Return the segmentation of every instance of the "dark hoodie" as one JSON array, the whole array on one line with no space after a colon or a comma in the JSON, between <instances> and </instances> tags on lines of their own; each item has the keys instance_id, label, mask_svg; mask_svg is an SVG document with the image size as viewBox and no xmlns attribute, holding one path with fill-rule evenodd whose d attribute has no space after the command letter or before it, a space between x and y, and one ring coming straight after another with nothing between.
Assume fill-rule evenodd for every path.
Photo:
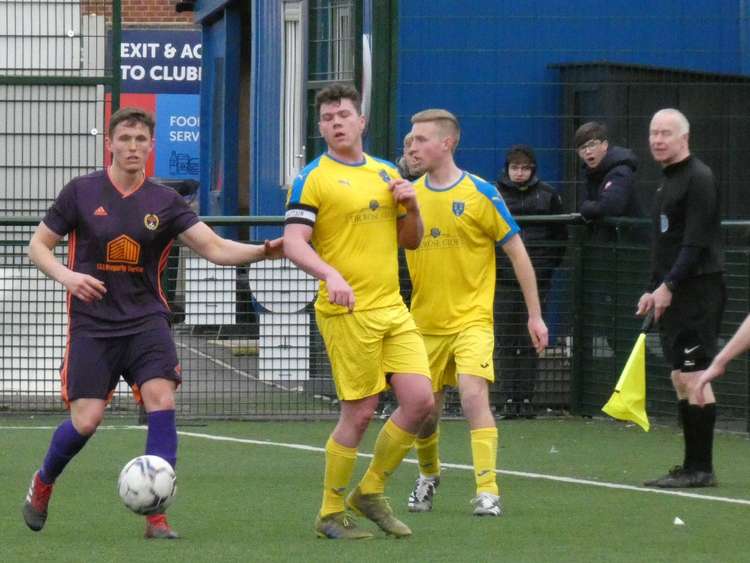
<instances>
[{"instance_id":1,"label":"dark hoodie","mask_svg":"<svg viewBox=\"0 0 750 563\"><path fill-rule=\"evenodd\" d=\"M585 179L585 199L580 208L581 215L587 220L592 220L607 217L638 217L642 215L640 207L636 196L634 183L638 162L636 155L629 149L617 146L610 146L605 156L596 168L590 169L584 163L583 168Z\"/></svg>"},{"instance_id":2,"label":"dark hoodie","mask_svg":"<svg viewBox=\"0 0 750 563\"><path fill-rule=\"evenodd\" d=\"M563 213L561 198L553 187L541 181L534 174L526 185L520 186L511 181L508 176L507 171L502 174L497 183L499 191L513 217L529 215L553 215ZM536 223L524 225L520 233L540 282L549 280L552 274L552 270L558 266L565 250L564 246L551 246L543 244L542 241L567 241L567 229L565 224ZM502 272L501 281L504 285L515 283L515 278L509 261L503 252L500 257Z\"/></svg>"}]
</instances>

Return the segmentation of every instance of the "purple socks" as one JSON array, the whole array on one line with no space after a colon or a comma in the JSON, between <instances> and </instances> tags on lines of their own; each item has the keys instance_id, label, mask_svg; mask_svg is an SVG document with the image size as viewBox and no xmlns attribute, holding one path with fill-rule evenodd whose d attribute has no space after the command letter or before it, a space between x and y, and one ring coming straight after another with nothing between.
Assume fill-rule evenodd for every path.
<instances>
[{"instance_id":1,"label":"purple socks","mask_svg":"<svg viewBox=\"0 0 750 563\"><path fill-rule=\"evenodd\" d=\"M170 463L174 469L176 464L177 452L177 436L175 414L175 410L163 410L151 412L147 414L148 422L148 429L145 454L150 455L155 455L161 457Z\"/></svg>"},{"instance_id":2,"label":"purple socks","mask_svg":"<svg viewBox=\"0 0 750 563\"><path fill-rule=\"evenodd\" d=\"M40 472L40 479L47 484L52 484L63 471L65 467L69 462L83 447L90 437L79 434L73 425L71 420L69 419L60 424L54 433Z\"/></svg>"}]
</instances>

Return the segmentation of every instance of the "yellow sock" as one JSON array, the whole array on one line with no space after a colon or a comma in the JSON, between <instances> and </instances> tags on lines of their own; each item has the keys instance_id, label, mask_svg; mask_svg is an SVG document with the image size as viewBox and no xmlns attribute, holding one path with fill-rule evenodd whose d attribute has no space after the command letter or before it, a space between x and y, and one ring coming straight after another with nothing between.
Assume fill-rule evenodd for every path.
<instances>
[{"instance_id":1,"label":"yellow sock","mask_svg":"<svg viewBox=\"0 0 750 563\"><path fill-rule=\"evenodd\" d=\"M325 447L325 456L326 462L324 478L324 487L322 504L319 515L324 516L345 510L344 495L346 488L350 481L356 461L357 449L343 446L338 443L330 436Z\"/></svg>"},{"instance_id":2,"label":"yellow sock","mask_svg":"<svg viewBox=\"0 0 750 563\"><path fill-rule=\"evenodd\" d=\"M495 473L498 441L498 432L496 427L476 429L471 431L471 445L475 476L477 494L487 492L496 495L500 495Z\"/></svg>"},{"instance_id":3,"label":"yellow sock","mask_svg":"<svg viewBox=\"0 0 750 563\"><path fill-rule=\"evenodd\" d=\"M420 475L424 477L436 477L440 475L439 444L439 428L433 434L425 438L417 438L415 443L419 466Z\"/></svg>"},{"instance_id":4,"label":"yellow sock","mask_svg":"<svg viewBox=\"0 0 750 563\"><path fill-rule=\"evenodd\" d=\"M376 440L373 458L367 471L359 484L362 493L367 494L383 493L385 488L385 481L398 466L409 451L413 447L416 436L400 428L389 419L382 428Z\"/></svg>"}]
</instances>

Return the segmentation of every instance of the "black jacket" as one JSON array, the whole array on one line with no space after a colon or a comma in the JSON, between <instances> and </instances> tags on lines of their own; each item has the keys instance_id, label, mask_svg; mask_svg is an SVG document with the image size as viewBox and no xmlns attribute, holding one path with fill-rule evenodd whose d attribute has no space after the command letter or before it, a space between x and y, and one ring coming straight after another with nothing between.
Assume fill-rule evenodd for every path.
<instances>
[{"instance_id":1,"label":"black jacket","mask_svg":"<svg viewBox=\"0 0 750 563\"><path fill-rule=\"evenodd\" d=\"M663 169L664 179L655 196L652 218L653 243L652 248L652 287L656 287L667 278L674 280L674 267L684 247L694 248L693 261L683 264L682 278L690 278L724 271L724 262L721 239L720 192L711 169L696 157L690 156L684 160L670 165Z\"/></svg>"},{"instance_id":2,"label":"black jacket","mask_svg":"<svg viewBox=\"0 0 750 563\"><path fill-rule=\"evenodd\" d=\"M499 191L513 217L531 215L548 215L563 214L562 198L553 187L541 181L534 175L526 186L519 186L510 180L506 173L497 182ZM529 224L522 227L520 235L525 244L538 278L540 284L548 282L553 270L559 265L565 250L563 245L545 245L543 241L567 241L567 228L563 223ZM515 277L509 259L500 252L501 281L504 285L515 284Z\"/></svg>"},{"instance_id":3,"label":"black jacket","mask_svg":"<svg viewBox=\"0 0 750 563\"><path fill-rule=\"evenodd\" d=\"M592 220L607 217L638 217L642 215L635 191L635 173L638 167L638 161L636 155L629 149L617 146L610 146L605 156L596 168L590 169L584 163L583 170L585 181L585 198L580 208L581 215L587 220Z\"/></svg>"}]
</instances>

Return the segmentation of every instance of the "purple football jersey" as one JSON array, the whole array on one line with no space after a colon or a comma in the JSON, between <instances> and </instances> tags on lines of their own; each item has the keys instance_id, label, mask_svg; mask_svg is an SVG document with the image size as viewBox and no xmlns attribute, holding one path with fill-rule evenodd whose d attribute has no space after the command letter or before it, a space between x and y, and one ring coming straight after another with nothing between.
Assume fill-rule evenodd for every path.
<instances>
[{"instance_id":1,"label":"purple football jersey","mask_svg":"<svg viewBox=\"0 0 750 563\"><path fill-rule=\"evenodd\" d=\"M90 275L102 281L107 291L103 300L87 303L68 295L68 306L71 331L91 336L118 336L136 333L162 323L170 314L161 286L160 278L174 240L179 234L199 222L199 218L175 190L146 180L136 191L126 196L116 189L105 170L75 178L65 186L42 221L59 236L68 235L68 267L74 271Z\"/></svg>"}]
</instances>

